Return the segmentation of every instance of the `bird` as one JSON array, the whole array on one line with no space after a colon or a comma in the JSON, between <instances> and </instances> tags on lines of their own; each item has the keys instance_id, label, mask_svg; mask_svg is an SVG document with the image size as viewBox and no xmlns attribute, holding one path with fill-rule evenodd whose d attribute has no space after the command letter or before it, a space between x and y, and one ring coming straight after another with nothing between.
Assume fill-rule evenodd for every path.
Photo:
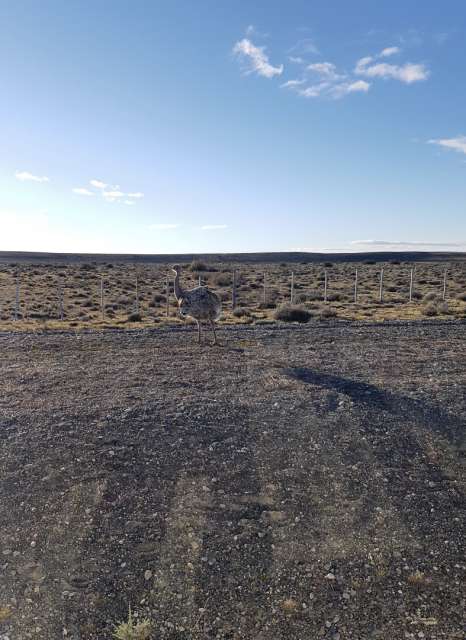
<instances>
[{"instance_id":1,"label":"bird","mask_svg":"<svg viewBox=\"0 0 466 640\"><path fill-rule=\"evenodd\" d=\"M178 304L180 315L184 317L191 317L197 322L198 330L198 343L201 343L201 321L208 321L213 332L214 338L213 344L217 344L217 339L215 329L215 321L221 316L221 302L219 297L205 286L199 286L189 290L184 290L180 284L180 275L181 269L180 265L173 265L172 270L175 274L174 285L174 293Z\"/></svg>"}]
</instances>

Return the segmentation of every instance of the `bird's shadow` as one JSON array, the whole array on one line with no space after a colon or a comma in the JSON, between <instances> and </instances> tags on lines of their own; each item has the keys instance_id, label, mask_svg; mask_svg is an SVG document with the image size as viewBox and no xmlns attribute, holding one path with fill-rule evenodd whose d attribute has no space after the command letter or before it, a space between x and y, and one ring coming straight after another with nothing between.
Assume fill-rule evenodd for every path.
<instances>
[{"instance_id":1,"label":"bird's shadow","mask_svg":"<svg viewBox=\"0 0 466 640\"><path fill-rule=\"evenodd\" d=\"M287 376L305 383L322 387L346 395L354 402L371 409L382 410L389 412L394 416L419 423L431 430L447 437L450 442L464 454L465 450L465 425L463 420L458 416L446 411L440 405L403 395L397 394L368 383L347 378L302 367L287 368L284 372Z\"/></svg>"}]
</instances>

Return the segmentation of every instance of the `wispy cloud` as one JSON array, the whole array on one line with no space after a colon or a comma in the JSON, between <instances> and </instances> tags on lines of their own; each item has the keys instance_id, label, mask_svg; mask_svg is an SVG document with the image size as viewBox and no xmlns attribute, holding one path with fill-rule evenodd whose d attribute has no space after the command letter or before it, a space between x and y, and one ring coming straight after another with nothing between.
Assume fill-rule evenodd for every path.
<instances>
[{"instance_id":1,"label":"wispy cloud","mask_svg":"<svg viewBox=\"0 0 466 640\"><path fill-rule=\"evenodd\" d=\"M249 39L245 38L236 43L233 48L233 54L245 63L245 71L247 74L254 73L267 78L271 78L282 74L284 68L283 64L276 66L270 65L269 59L265 51L265 47L259 47L255 45Z\"/></svg>"},{"instance_id":2,"label":"wispy cloud","mask_svg":"<svg viewBox=\"0 0 466 640\"><path fill-rule=\"evenodd\" d=\"M299 86L307 82L303 79L300 80L289 80L279 86L282 88L294 88Z\"/></svg>"},{"instance_id":3,"label":"wispy cloud","mask_svg":"<svg viewBox=\"0 0 466 640\"><path fill-rule=\"evenodd\" d=\"M370 246L384 247L388 248L393 247L466 247L466 241L462 242L452 241L441 242L435 241L420 241L416 240L404 241L371 240L370 240L357 240L350 243L351 245Z\"/></svg>"},{"instance_id":4,"label":"wispy cloud","mask_svg":"<svg viewBox=\"0 0 466 640\"><path fill-rule=\"evenodd\" d=\"M46 183L51 181L47 176L38 176L26 171L15 171L15 178L20 181L31 181L41 183Z\"/></svg>"},{"instance_id":5,"label":"wispy cloud","mask_svg":"<svg viewBox=\"0 0 466 640\"><path fill-rule=\"evenodd\" d=\"M81 187L77 187L72 189L73 193L75 193L79 195L88 196L95 196L95 193L86 188Z\"/></svg>"},{"instance_id":6,"label":"wispy cloud","mask_svg":"<svg viewBox=\"0 0 466 640\"><path fill-rule=\"evenodd\" d=\"M366 93L369 91L371 84L363 80L356 80L358 81L347 82L343 82L335 85L331 88L329 93L335 98L340 98L352 93Z\"/></svg>"},{"instance_id":7,"label":"wispy cloud","mask_svg":"<svg viewBox=\"0 0 466 640\"><path fill-rule=\"evenodd\" d=\"M178 228L182 225L179 224L169 223L157 223L149 225L149 228L153 230L169 230Z\"/></svg>"},{"instance_id":8,"label":"wispy cloud","mask_svg":"<svg viewBox=\"0 0 466 640\"><path fill-rule=\"evenodd\" d=\"M288 50L288 54L293 54L297 56L301 56L307 54L318 54L320 53L318 48L313 40L309 38L305 38L300 40Z\"/></svg>"},{"instance_id":9,"label":"wispy cloud","mask_svg":"<svg viewBox=\"0 0 466 640\"><path fill-rule=\"evenodd\" d=\"M393 47L388 47L384 49L379 53L380 57L388 57L392 56L401 52L400 48L396 46L391 46Z\"/></svg>"},{"instance_id":10,"label":"wispy cloud","mask_svg":"<svg viewBox=\"0 0 466 640\"><path fill-rule=\"evenodd\" d=\"M225 229L229 226L225 224L205 224L207 225L202 225L201 228L203 230L218 230Z\"/></svg>"},{"instance_id":11,"label":"wispy cloud","mask_svg":"<svg viewBox=\"0 0 466 640\"><path fill-rule=\"evenodd\" d=\"M110 203L117 203L129 205L135 204L135 201L144 197L144 193L140 192L125 192L121 190L119 185L113 185L98 179L90 179L89 184L93 189L81 187L73 189L73 192L81 195L90 196L98 195L103 198L104 201Z\"/></svg>"},{"instance_id":12,"label":"wispy cloud","mask_svg":"<svg viewBox=\"0 0 466 640\"><path fill-rule=\"evenodd\" d=\"M327 60L309 63L305 61L305 53L317 54L318 50L313 41L309 39L301 40L288 51L288 60L301 68L298 77L287 79L280 84L281 88L290 90L305 98L320 98L339 99L352 94L365 94L371 89L372 81L379 79L394 79L408 85L425 80L430 76L430 70L422 63L403 62L399 64L394 64L386 60L402 53L401 47L393 45L383 48L376 54L360 58L353 66L352 71L340 70L335 63ZM258 47L245 37L236 43L233 49L234 54L247 61L246 73L254 73L270 78L281 75L284 70L284 65L274 66L270 63L264 47Z\"/></svg>"},{"instance_id":13,"label":"wispy cloud","mask_svg":"<svg viewBox=\"0 0 466 640\"><path fill-rule=\"evenodd\" d=\"M448 149L461 153L466 154L466 136L461 135L453 138L436 139L432 139L428 141L431 144L435 144Z\"/></svg>"},{"instance_id":14,"label":"wispy cloud","mask_svg":"<svg viewBox=\"0 0 466 640\"><path fill-rule=\"evenodd\" d=\"M339 80L345 78L345 76L338 73L336 67L333 63L327 62L321 62L308 65L306 69L330 80L333 81Z\"/></svg>"},{"instance_id":15,"label":"wispy cloud","mask_svg":"<svg viewBox=\"0 0 466 640\"><path fill-rule=\"evenodd\" d=\"M90 184L94 187L98 189L103 189L107 188L108 185L102 181L101 180L93 179L91 181L90 179Z\"/></svg>"},{"instance_id":16,"label":"wispy cloud","mask_svg":"<svg viewBox=\"0 0 466 640\"><path fill-rule=\"evenodd\" d=\"M387 47L374 56L366 56L357 61L354 71L355 75L361 75L368 78L396 79L406 84L410 84L425 80L429 77L430 73L424 64L408 62L400 65L386 63L377 61L381 58L385 58L400 53L399 47Z\"/></svg>"}]
</instances>

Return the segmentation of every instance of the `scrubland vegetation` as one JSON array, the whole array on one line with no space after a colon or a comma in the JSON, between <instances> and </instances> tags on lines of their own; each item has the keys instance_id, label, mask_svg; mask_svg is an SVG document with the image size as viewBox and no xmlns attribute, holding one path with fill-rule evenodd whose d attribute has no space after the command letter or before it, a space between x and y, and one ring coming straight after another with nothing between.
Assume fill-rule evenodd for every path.
<instances>
[{"instance_id":1,"label":"scrubland vegetation","mask_svg":"<svg viewBox=\"0 0 466 640\"><path fill-rule=\"evenodd\" d=\"M184 264L182 279L185 287L193 287L201 283L207 285L220 295L223 305L222 322L227 324L284 321L300 321L334 319L372 321L431 318L456 319L466 317L466 267L464 262L409 263L396 260L386 264L367 261L361 263L337 262L288 264L284 263L251 264L211 262L194 260ZM184 322L178 316L171 280L170 264L126 264L110 263L26 264L0 264L0 330L14 329L69 328L146 327ZM236 273L236 305L233 309L232 297L234 269ZM382 300L380 294L381 267L384 267ZM410 269L414 269L410 302ZM355 293L355 274L358 270L357 289ZM446 269L445 297L443 290ZM295 310L291 314L290 303ZM291 290L292 272L294 283Z\"/></svg>"}]
</instances>

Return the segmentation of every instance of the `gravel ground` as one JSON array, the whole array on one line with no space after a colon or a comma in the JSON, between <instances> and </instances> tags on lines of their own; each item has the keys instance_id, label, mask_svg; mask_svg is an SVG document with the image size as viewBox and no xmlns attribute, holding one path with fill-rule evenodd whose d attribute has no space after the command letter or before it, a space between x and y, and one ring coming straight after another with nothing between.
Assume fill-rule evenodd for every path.
<instances>
[{"instance_id":1,"label":"gravel ground","mask_svg":"<svg viewBox=\"0 0 466 640\"><path fill-rule=\"evenodd\" d=\"M0 334L0 640L111 639L113 624L127 617L128 608L154 621L154 639L246 639L263 640L463 638L464 589L464 426L466 418L466 323L360 324L227 328L220 330L221 346L196 345L192 329L74 334Z\"/></svg>"}]
</instances>

